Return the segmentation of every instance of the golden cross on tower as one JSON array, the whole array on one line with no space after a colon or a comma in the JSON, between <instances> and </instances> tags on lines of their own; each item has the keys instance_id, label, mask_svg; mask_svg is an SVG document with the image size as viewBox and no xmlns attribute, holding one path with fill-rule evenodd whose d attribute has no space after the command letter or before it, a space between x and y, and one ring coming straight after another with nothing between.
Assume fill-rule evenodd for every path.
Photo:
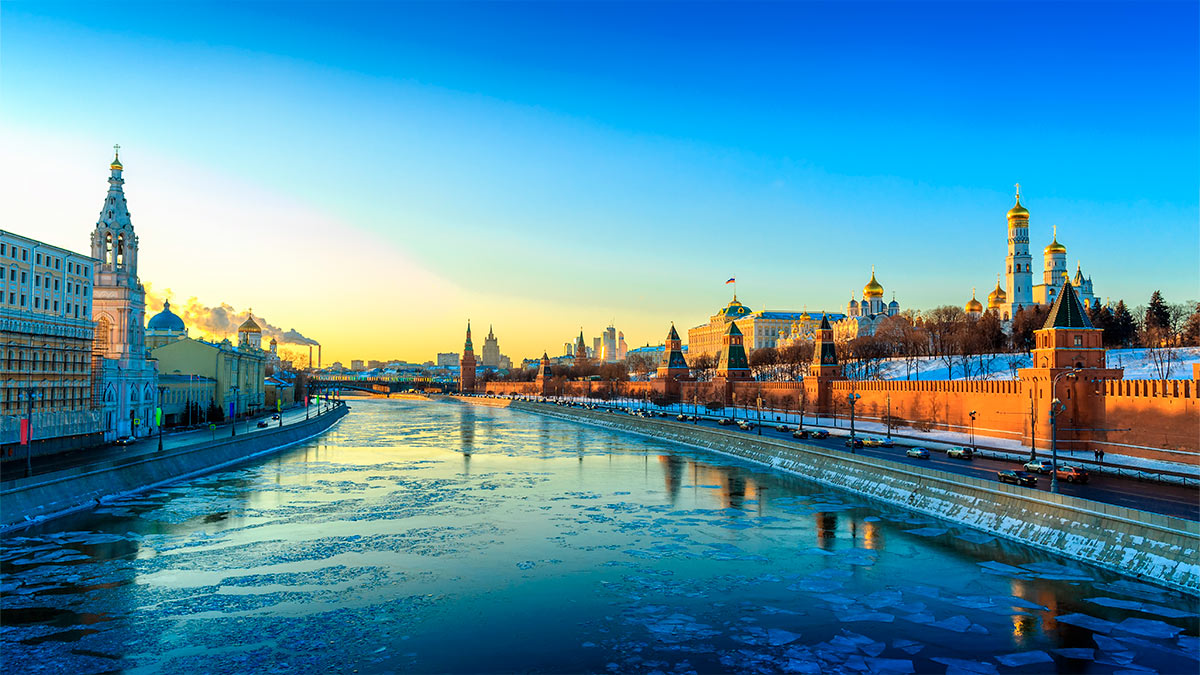
<instances>
[{"instance_id":1,"label":"golden cross on tower","mask_svg":"<svg viewBox=\"0 0 1200 675\"><path fill-rule=\"evenodd\" d=\"M1018 181L1018 183L1015 183L1016 193L1016 197L1019 201L1019 197L1020 195L1019 190L1020 186Z\"/></svg>"},{"instance_id":2,"label":"golden cross on tower","mask_svg":"<svg viewBox=\"0 0 1200 675\"><path fill-rule=\"evenodd\" d=\"M120 145L118 144L114 144L114 154L118 156L119 156L119 151Z\"/></svg>"},{"instance_id":3,"label":"golden cross on tower","mask_svg":"<svg viewBox=\"0 0 1200 675\"><path fill-rule=\"evenodd\" d=\"M1056 240L1057 232L1057 225L1053 225L1052 227L1053 231L1053 236L1054 240Z\"/></svg>"}]
</instances>

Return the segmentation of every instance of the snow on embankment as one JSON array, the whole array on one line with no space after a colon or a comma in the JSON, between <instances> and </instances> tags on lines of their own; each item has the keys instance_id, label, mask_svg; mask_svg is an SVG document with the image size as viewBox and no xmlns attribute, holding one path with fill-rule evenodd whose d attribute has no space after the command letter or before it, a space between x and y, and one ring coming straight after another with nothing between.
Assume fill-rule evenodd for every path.
<instances>
[{"instance_id":1,"label":"snow on embankment","mask_svg":"<svg viewBox=\"0 0 1200 675\"><path fill-rule=\"evenodd\" d=\"M1031 367L1030 355L1019 353L996 353L969 357L965 370L961 358L952 357L950 367L942 357L922 357L910 360L897 358L885 360L880 367L879 380L916 380L925 381L970 379L993 380L1017 380L1017 369ZM1200 347L1181 347L1172 349L1172 357L1169 364L1160 367L1146 348L1107 350L1107 368L1124 368L1124 380L1192 379L1193 364L1200 363ZM1161 377L1165 369L1166 377Z\"/></svg>"},{"instance_id":2,"label":"snow on embankment","mask_svg":"<svg viewBox=\"0 0 1200 675\"><path fill-rule=\"evenodd\" d=\"M1200 523L1063 495L1056 495L882 459L836 453L813 446L779 442L748 435L664 421L515 401L512 408L665 440L745 459L786 471L814 481L976 529L1117 572L1194 593L1200 593Z\"/></svg>"}]
</instances>

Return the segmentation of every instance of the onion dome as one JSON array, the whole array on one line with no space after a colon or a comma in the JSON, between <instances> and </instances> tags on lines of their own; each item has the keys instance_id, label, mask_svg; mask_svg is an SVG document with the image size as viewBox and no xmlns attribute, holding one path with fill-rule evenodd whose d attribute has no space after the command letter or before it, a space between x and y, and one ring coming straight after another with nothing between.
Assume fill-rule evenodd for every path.
<instances>
[{"instance_id":1,"label":"onion dome","mask_svg":"<svg viewBox=\"0 0 1200 675\"><path fill-rule=\"evenodd\" d=\"M115 170L122 170L123 167L119 159L119 145L114 145L114 158L110 165L110 169Z\"/></svg>"},{"instance_id":2,"label":"onion dome","mask_svg":"<svg viewBox=\"0 0 1200 675\"><path fill-rule=\"evenodd\" d=\"M1044 250L1044 255L1060 254L1065 255L1067 251L1065 246L1057 241L1057 228L1055 225L1053 239L1052 243L1046 246Z\"/></svg>"},{"instance_id":3,"label":"onion dome","mask_svg":"<svg viewBox=\"0 0 1200 675\"><path fill-rule=\"evenodd\" d=\"M239 333L243 332L254 333L261 333L261 329L253 319L252 316L248 316L248 318L239 326L238 331Z\"/></svg>"},{"instance_id":4,"label":"onion dome","mask_svg":"<svg viewBox=\"0 0 1200 675\"><path fill-rule=\"evenodd\" d=\"M1000 285L999 275L998 274L996 288L988 295L988 309L998 309L1002 304L1006 303L1007 299L1006 293Z\"/></svg>"},{"instance_id":5,"label":"onion dome","mask_svg":"<svg viewBox=\"0 0 1200 675\"><path fill-rule=\"evenodd\" d=\"M896 302L895 295L893 292L893 298L891 302L889 302L888 307L894 309L899 309L899 304L897 300Z\"/></svg>"},{"instance_id":6,"label":"onion dome","mask_svg":"<svg viewBox=\"0 0 1200 675\"><path fill-rule=\"evenodd\" d=\"M1006 213L1009 220L1020 219L1028 220L1029 216L1029 213L1027 209L1020 204L1019 185L1017 183L1016 201L1015 205Z\"/></svg>"},{"instance_id":7,"label":"onion dome","mask_svg":"<svg viewBox=\"0 0 1200 675\"><path fill-rule=\"evenodd\" d=\"M169 300L165 300L163 310L151 318L147 324L147 329L157 331L168 331L181 332L185 330L185 325L182 319L171 311Z\"/></svg>"},{"instance_id":8,"label":"onion dome","mask_svg":"<svg viewBox=\"0 0 1200 675\"><path fill-rule=\"evenodd\" d=\"M856 300L854 295L852 291L851 294L851 298L849 303L849 307L853 308L857 308L859 305L858 301Z\"/></svg>"},{"instance_id":9,"label":"onion dome","mask_svg":"<svg viewBox=\"0 0 1200 675\"><path fill-rule=\"evenodd\" d=\"M881 298L883 295L884 289L880 283L876 280L874 268L872 265L872 276L869 282L863 287L864 296L868 298Z\"/></svg>"},{"instance_id":10,"label":"onion dome","mask_svg":"<svg viewBox=\"0 0 1200 675\"><path fill-rule=\"evenodd\" d=\"M975 298L975 289L973 289L972 298L968 301L964 307L964 309L968 314L973 313L983 313L983 305Z\"/></svg>"}]
</instances>

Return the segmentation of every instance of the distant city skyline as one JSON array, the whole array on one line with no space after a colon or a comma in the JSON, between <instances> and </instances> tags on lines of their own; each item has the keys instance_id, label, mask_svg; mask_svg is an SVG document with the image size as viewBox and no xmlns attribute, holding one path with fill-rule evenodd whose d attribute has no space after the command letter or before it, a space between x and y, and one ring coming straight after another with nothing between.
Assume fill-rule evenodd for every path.
<instances>
[{"instance_id":1,"label":"distant city skyline","mask_svg":"<svg viewBox=\"0 0 1200 675\"><path fill-rule=\"evenodd\" d=\"M1072 273L1079 260L1102 296L1141 305L1157 289L1172 303L1196 299L1200 281L1197 7L1194 3L1082 4L452 5L293 5L284 19L269 6L5 4L0 46L5 98L0 114L6 229L86 254L114 143L120 143L132 219L141 240L139 272L149 287L148 313L170 296L173 305L230 306L323 343L325 363L395 357L419 364L460 348L466 320L491 325L513 361L554 351L582 325L590 340L615 318L631 347L659 343L672 320L682 329L701 323L730 299L724 280L736 275L740 299L753 309L840 311L876 268L880 283L915 309L966 302L973 286L984 295L1004 269L1005 216L1019 181L1036 259L1057 224Z\"/></svg>"}]
</instances>

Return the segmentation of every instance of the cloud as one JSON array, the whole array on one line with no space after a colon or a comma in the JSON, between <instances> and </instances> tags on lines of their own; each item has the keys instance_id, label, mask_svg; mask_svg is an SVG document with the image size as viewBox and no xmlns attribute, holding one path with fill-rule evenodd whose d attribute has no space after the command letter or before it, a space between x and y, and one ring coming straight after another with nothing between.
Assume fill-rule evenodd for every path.
<instances>
[{"instance_id":1,"label":"cloud","mask_svg":"<svg viewBox=\"0 0 1200 675\"><path fill-rule=\"evenodd\" d=\"M216 306L208 306L200 302L193 295L182 305L172 304L171 311L181 317L189 330L211 338L222 339L226 337L234 338L239 326L252 315L249 310L241 311L226 302ZM260 314L253 314L254 321L260 328L265 338L275 338L278 343L311 346L319 345L319 342L308 337L293 328L284 330L270 323ZM150 284L145 283L148 314L160 312L166 300L174 294L169 288L158 294Z\"/></svg>"}]
</instances>

